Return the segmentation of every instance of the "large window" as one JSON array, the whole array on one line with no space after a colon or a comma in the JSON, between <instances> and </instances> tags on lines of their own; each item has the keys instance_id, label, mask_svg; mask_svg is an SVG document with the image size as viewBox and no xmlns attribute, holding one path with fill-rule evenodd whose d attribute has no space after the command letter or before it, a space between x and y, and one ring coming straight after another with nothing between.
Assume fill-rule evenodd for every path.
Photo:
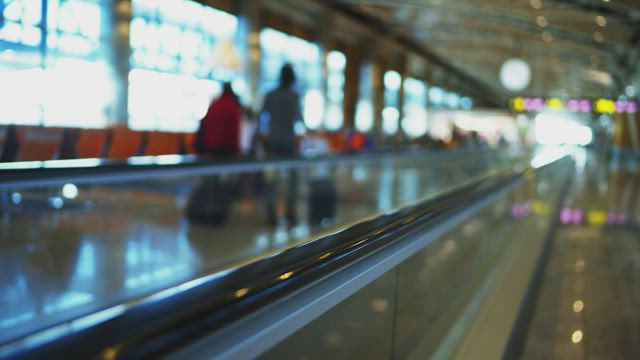
<instances>
[{"instance_id":1,"label":"large window","mask_svg":"<svg viewBox=\"0 0 640 360\"><path fill-rule=\"evenodd\" d=\"M342 52L336 51L330 51L327 56L327 110L325 120L325 126L327 130L336 131L342 127L344 120L344 113L343 108L345 79L346 57Z\"/></svg>"},{"instance_id":2,"label":"large window","mask_svg":"<svg viewBox=\"0 0 640 360\"><path fill-rule=\"evenodd\" d=\"M373 87L372 84L372 64L368 62L362 65L360 73L359 92L359 99L356 107L355 122L355 127L357 131L363 132L367 132L371 131L374 125Z\"/></svg>"},{"instance_id":3,"label":"large window","mask_svg":"<svg viewBox=\"0 0 640 360\"><path fill-rule=\"evenodd\" d=\"M400 89L402 85L402 76L396 71L387 71L384 75L384 94L385 106L382 113L382 124L383 132L388 135L393 135L397 133L399 126L399 118L400 116L398 107L399 101Z\"/></svg>"},{"instance_id":4,"label":"large window","mask_svg":"<svg viewBox=\"0 0 640 360\"><path fill-rule=\"evenodd\" d=\"M453 92L448 92L446 96L446 104L448 108L453 109L459 109L460 97L457 93Z\"/></svg>"},{"instance_id":5,"label":"large window","mask_svg":"<svg viewBox=\"0 0 640 360\"><path fill-rule=\"evenodd\" d=\"M402 128L409 137L415 138L424 135L427 131L427 88L424 82L413 78L407 78L404 82L404 100L403 113L404 117L402 121Z\"/></svg>"},{"instance_id":6,"label":"large window","mask_svg":"<svg viewBox=\"0 0 640 360\"><path fill-rule=\"evenodd\" d=\"M133 0L133 16L130 33L130 42L132 50L129 80L129 122L131 128L143 130L159 130L194 131L213 97L218 95L221 89L220 82L235 79L234 86L240 93L246 89L244 80L236 76L240 73L234 70L239 64L219 64L219 57L234 58L238 21L235 16L189 0Z\"/></svg>"},{"instance_id":7,"label":"large window","mask_svg":"<svg viewBox=\"0 0 640 360\"><path fill-rule=\"evenodd\" d=\"M469 97L465 96L460 99L460 108L464 110L470 110L472 109L474 105L473 100Z\"/></svg>"},{"instance_id":8,"label":"large window","mask_svg":"<svg viewBox=\"0 0 640 360\"><path fill-rule=\"evenodd\" d=\"M101 42L103 2L98 0L46 0L46 12L43 0L0 0L2 15L0 23L0 95L3 105L0 109L0 122L33 125L99 127L104 126L113 118L111 110L114 92L111 73L100 51Z\"/></svg>"},{"instance_id":9,"label":"large window","mask_svg":"<svg viewBox=\"0 0 640 360\"><path fill-rule=\"evenodd\" d=\"M444 90L440 87L435 86L431 86L429 89L429 101L432 107L438 109L443 107L446 103L446 91Z\"/></svg>"},{"instance_id":10,"label":"large window","mask_svg":"<svg viewBox=\"0 0 640 360\"><path fill-rule=\"evenodd\" d=\"M322 93L323 69L323 64L320 47L316 44L297 37L291 36L273 29L268 28L261 31L260 38L260 43L262 54L260 89L262 95L278 86L280 70L285 63L290 63L294 68L297 78L296 86L303 99L303 113L305 125L311 129L317 129L321 127L324 116L324 97Z\"/></svg>"}]
</instances>

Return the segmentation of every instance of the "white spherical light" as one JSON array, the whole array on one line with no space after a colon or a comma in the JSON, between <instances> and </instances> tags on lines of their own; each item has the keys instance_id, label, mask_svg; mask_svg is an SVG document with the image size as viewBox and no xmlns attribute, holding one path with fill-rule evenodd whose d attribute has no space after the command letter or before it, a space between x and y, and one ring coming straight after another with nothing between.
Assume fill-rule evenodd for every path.
<instances>
[{"instance_id":1,"label":"white spherical light","mask_svg":"<svg viewBox=\"0 0 640 360\"><path fill-rule=\"evenodd\" d=\"M518 58L513 58L504 62L500 70L500 80L502 85L509 91L516 92L524 90L529 84L531 80L531 68L527 62Z\"/></svg>"}]
</instances>

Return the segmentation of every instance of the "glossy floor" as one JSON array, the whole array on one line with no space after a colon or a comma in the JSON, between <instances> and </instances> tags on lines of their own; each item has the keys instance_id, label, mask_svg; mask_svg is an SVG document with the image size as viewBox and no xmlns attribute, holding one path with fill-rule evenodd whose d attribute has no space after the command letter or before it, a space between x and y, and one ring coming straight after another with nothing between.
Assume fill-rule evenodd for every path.
<instances>
[{"instance_id":1,"label":"glossy floor","mask_svg":"<svg viewBox=\"0 0 640 360\"><path fill-rule=\"evenodd\" d=\"M542 286L525 345L522 359L640 359L640 173L635 166L623 166L610 163L593 157L578 159L576 172L559 219L560 223L553 240L548 266L544 274Z\"/></svg>"},{"instance_id":2,"label":"glossy floor","mask_svg":"<svg viewBox=\"0 0 640 360\"><path fill-rule=\"evenodd\" d=\"M223 188L231 194L227 219L216 224L194 224L184 214L203 179L191 178L160 179L134 183L87 186L68 184L63 187L2 192L2 215L0 230L0 344L45 327L186 281L200 274L218 271L337 229L353 222L439 192L494 169L509 167L515 161L511 158L457 157L447 156L443 158L401 158L361 164L318 165L297 170L297 193L292 206L288 205L292 188L289 174L273 171L218 178L221 182L235 186ZM265 203L270 203L271 214L265 210ZM333 203L322 200L335 197Z\"/></svg>"}]
</instances>

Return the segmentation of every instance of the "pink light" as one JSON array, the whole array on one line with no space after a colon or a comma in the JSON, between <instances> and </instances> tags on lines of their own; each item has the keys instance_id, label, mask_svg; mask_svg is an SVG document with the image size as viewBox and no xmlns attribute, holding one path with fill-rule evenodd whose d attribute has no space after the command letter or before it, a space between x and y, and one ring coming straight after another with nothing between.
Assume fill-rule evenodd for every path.
<instances>
[{"instance_id":1,"label":"pink light","mask_svg":"<svg viewBox=\"0 0 640 360\"><path fill-rule=\"evenodd\" d=\"M570 209L564 208L566 209L562 209L560 215L560 219L561 223L565 225L570 224L571 218L572 218L571 213L571 209Z\"/></svg>"},{"instance_id":2,"label":"pink light","mask_svg":"<svg viewBox=\"0 0 640 360\"><path fill-rule=\"evenodd\" d=\"M534 110L539 111L543 111L545 108L545 104L544 99L540 98L535 98L533 102Z\"/></svg>"},{"instance_id":3,"label":"pink light","mask_svg":"<svg viewBox=\"0 0 640 360\"><path fill-rule=\"evenodd\" d=\"M583 112L591 112L592 110L592 105L591 101L587 100L581 100L579 104L580 111Z\"/></svg>"},{"instance_id":4,"label":"pink light","mask_svg":"<svg viewBox=\"0 0 640 360\"><path fill-rule=\"evenodd\" d=\"M580 103L580 101L578 100L572 99L567 102L567 108L572 112L577 112L581 110Z\"/></svg>"}]
</instances>

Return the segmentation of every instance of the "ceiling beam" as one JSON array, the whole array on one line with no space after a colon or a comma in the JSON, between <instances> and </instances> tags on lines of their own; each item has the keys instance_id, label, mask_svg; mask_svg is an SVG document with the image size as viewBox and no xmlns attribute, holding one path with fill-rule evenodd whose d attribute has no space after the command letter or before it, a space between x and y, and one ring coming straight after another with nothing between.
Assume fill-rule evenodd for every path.
<instances>
[{"instance_id":1,"label":"ceiling beam","mask_svg":"<svg viewBox=\"0 0 640 360\"><path fill-rule=\"evenodd\" d=\"M448 60L442 58L426 49L415 42L414 39L403 36L392 36L395 41L427 59L432 63L443 69L447 72L454 74L463 82L469 84L469 86L487 90L483 93L487 101L501 107L508 97L507 93L501 89L497 89L493 86L482 81L477 78L470 75L461 69L452 66ZM365 15L355 10L351 7L336 0L314 0L320 3L325 4L337 11L357 22L364 24L373 32L383 36L390 36L386 30L386 25L377 19Z\"/></svg>"},{"instance_id":2,"label":"ceiling beam","mask_svg":"<svg viewBox=\"0 0 640 360\"><path fill-rule=\"evenodd\" d=\"M612 2L608 2L585 0L546 0L554 3L561 4L578 9L585 12L601 14L613 18L634 30L635 31L640 31L640 7L636 9L620 3Z\"/></svg>"},{"instance_id":3,"label":"ceiling beam","mask_svg":"<svg viewBox=\"0 0 640 360\"><path fill-rule=\"evenodd\" d=\"M402 6L410 6L416 8L433 10L443 8L447 10L455 11L456 16L473 19L487 23L499 23L514 29L522 30L528 33L541 33L548 30L555 38L565 40L586 47L599 49L604 52L619 52L614 44L607 42L596 42L591 35L586 35L579 32L571 31L554 26L551 24L544 28L539 27L533 19L526 19L522 17L510 15L492 10L487 10L471 6L462 6L458 5L447 7L444 4L438 7L428 6L424 1L416 0L337 0L341 3L351 5L368 5L389 6L393 7ZM446 17L443 17L444 21L446 22Z\"/></svg>"}]
</instances>

